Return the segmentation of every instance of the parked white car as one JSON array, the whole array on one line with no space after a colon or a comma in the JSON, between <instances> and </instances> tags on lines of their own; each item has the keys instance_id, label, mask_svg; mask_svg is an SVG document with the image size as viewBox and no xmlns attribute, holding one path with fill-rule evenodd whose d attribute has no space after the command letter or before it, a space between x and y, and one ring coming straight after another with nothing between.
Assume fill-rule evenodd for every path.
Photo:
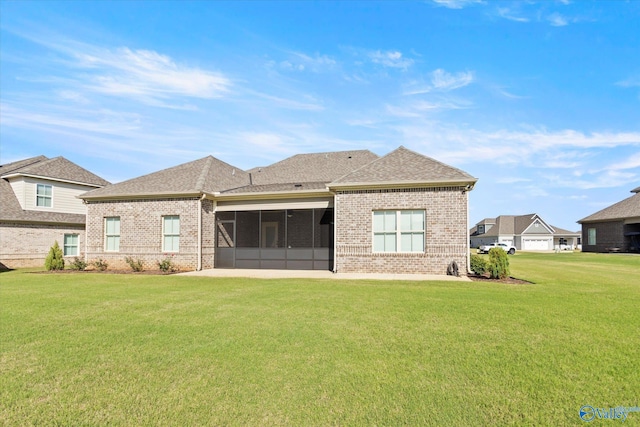
<instances>
[{"instance_id":1,"label":"parked white car","mask_svg":"<svg viewBox=\"0 0 640 427\"><path fill-rule=\"evenodd\" d=\"M494 243L496 242L489 244L480 246L478 250L478 253L488 253L490 249L495 248L500 248L502 249L510 255L511 255L515 254L516 250L517 249L513 246L508 245L504 243Z\"/></svg>"}]
</instances>

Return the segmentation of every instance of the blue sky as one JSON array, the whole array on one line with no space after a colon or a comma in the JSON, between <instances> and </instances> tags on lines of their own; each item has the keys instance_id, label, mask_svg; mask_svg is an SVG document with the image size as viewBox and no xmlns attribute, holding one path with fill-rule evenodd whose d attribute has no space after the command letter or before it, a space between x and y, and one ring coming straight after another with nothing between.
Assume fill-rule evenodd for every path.
<instances>
[{"instance_id":1,"label":"blue sky","mask_svg":"<svg viewBox=\"0 0 640 427\"><path fill-rule=\"evenodd\" d=\"M462 169L480 179L470 195L470 223L498 215L536 213L555 226L578 231L577 220L629 196L640 181L640 2L438 0L393 2L285 2L0 1L0 158L3 163L37 155L64 156L114 183L210 155L244 169L266 165L297 153L365 149L383 155L401 145Z\"/></svg>"}]
</instances>

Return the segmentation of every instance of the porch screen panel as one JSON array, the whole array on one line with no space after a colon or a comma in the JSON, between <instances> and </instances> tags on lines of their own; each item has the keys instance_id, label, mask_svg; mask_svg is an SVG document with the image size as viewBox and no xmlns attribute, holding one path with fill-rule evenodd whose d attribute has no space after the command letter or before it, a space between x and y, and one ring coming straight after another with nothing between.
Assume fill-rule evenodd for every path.
<instances>
[{"instance_id":1,"label":"porch screen panel","mask_svg":"<svg viewBox=\"0 0 640 427\"><path fill-rule=\"evenodd\" d=\"M287 210L287 248L313 248L313 211L309 209L304 210Z\"/></svg>"},{"instance_id":2,"label":"porch screen panel","mask_svg":"<svg viewBox=\"0 0 640 427\"><path fill-rule=\"evenodd\" d=\"M274 211L261 211L261 222L260 247L265 248L281 248L285 246L285 229L286 211L282 210L278 210Z\"/></svg>"},{"instance_id":3,"label":"porch screen panel","mask_svg":"<svg viewBox=\"0 0 640 427\"><path fill-rule=\"evenodd\" d=\"M236 246L240 248L257 248L261 245L259 243L260 235L260 211L238 211L236 214Z\"/></svg>"},{"instance_id":4,"label":"porch screen panel","mask_svg":"<svg viewBox=\"0 0 640 427\"><path fill-rule=\"evenodd\" d=\"M314 248L333 248L333 240L334 212L333 208L319 209L314 209Z\"/></svg>"}]
</instances>

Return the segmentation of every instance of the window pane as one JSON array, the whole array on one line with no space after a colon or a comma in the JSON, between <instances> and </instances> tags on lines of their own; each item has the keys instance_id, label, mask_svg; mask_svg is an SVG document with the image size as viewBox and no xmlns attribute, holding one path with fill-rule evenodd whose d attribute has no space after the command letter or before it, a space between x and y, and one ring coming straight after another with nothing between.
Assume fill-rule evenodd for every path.
<instances>
[{"instance_id":1,"label":"window pane","mask_svg":"<svg viewBox=\"0 0 640 427\"><path fill-rule=\"evenodd\" d=\"M394 233L388 233L390 234L385 234L385 252L395 252L397 251L396 246L396 234Z\"/></svg>"},{"instance_id":2,"label":"window pane","mask_svg":"<svg viewBox=\"0 0 640 427\"><path fill-rule=\"evenodd\" d=\"M314 209L314 248L328 248L333 247L333 238L334 212L332 208L321 208L317 209Z\"/></svg>"},{"instance_id":3,"label":"window pane","mask_svg":"<svg viewBox=\"0 0 640 427\"><path fill-rule=\"evenodd\" d=\"M375 234L374 237L374 246L373 250L376 252L384 252L384 247L385 239L384 234Z\"/></svg>"},{"instance_id":4,"label":"window pane","mask_svg":"<svg viewBox=\"0 0 640 427\"><path fill-rule=\"evenodd\" d=\"M390 211L385 213L385 231L394 231L397 229L396 226L396 212L394 211Z\"/></svg>"},{"instance_id":5,"label":"window pane","mask_svg":"<svg viewBox=\"0 0 640 427\"><path fill-rule=\"evenodd\" d=\"M384 222L385 212L381 211L376 211L375 213L374 211L373 227L373 231L375 232L384 231Z\"/></svg>"},{"instance_id":6,"label":"window pane","mask_svg":"<svg viewBox=\"0 0 640 427\"><path fill-rule=\"evenodd\" d=\"M404 252L411 252L412 250L412 235L409 233L402 233L401 238L401 251Z\"/></svg>"},{"instance_id":7,"label":"window pane","mask_svg":"<svg viewBox=\"0 0 640 427\"><path fill-rule=\"evenodd\" d=\"M424 250L424 234L422 233L414 233L412 236L412 251L415 252L423 252Z\"/></svg>"},{"instance_id":8,"label":"window pane","mask_svg":"<svg viewBox=\"0 0 640 427\"><path fill-rule=\"evenodd\" d=\"M424 216L425 212L420 210L416 211L414 211L412 215L412 228L410 228L414 231L420 231L424 230Z\"/></svg>"}]
</instances>

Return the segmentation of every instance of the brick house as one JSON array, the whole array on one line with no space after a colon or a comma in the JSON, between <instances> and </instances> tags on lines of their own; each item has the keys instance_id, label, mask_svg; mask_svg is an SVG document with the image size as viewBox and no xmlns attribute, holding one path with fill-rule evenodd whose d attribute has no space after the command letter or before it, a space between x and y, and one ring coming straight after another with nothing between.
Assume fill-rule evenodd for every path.
<instances>
[{"instance_id":1,"label":"brick house","mask_svg":"<svg viewBox=\"0 0 640 427\"><path fill-rule=\"evenodd\" d=\"M533 251L558 250L572 250L578 248L580 244L580 233L570 231L551 225L536 213L524 215L502 215L495 218L485 218L469 230L471 247L476 248L480 246L499 242L514 246L518 250Z\"/></svg>"},{"instance_id":2,"label":"brick house","mask_svg":"<svg viewBox=\"0 0 640 427\"><path fill-rule=\"evenodd\" d=\"M77 196L88 191L108 185L107 181L62 157L50 159L44 156L40 156L0 165L0 268L10 268L43 266L46 255L55 241L59 243L67 260L76 256L83 257L85 236L86 207Z\"/></svg>"},{"instance_id":3,"label":"brick house","mask_svg":"<svg viewBox=\"0 0 640 427\"><path fill-rule=\"evenodd\" d=\"M125 255L141 259L148 268L167 256L183 270L215 268L316 269L342 272L379 272L445 274L448 264L455 260L463 270L468 264L468 193L477 181L465 172L401 147L381 158L367 150L347 151L296 155L269 166L244 171L210 156L188 163L86 193L81 196L87 205L87 259L103 258L113 267L122 267Z\"/></svg>"},{"instance_id":4,"label":"brick house","mask_svg":"<svg viewBox=\"0 0 640 427\"><path fill-rule=\"evenodd\" d=\"M621 252L640 251L640 186L631 191L634 195L597 212L578 221L582 227L582 251L587 252Z\"/></svg>"}]
</instances>

